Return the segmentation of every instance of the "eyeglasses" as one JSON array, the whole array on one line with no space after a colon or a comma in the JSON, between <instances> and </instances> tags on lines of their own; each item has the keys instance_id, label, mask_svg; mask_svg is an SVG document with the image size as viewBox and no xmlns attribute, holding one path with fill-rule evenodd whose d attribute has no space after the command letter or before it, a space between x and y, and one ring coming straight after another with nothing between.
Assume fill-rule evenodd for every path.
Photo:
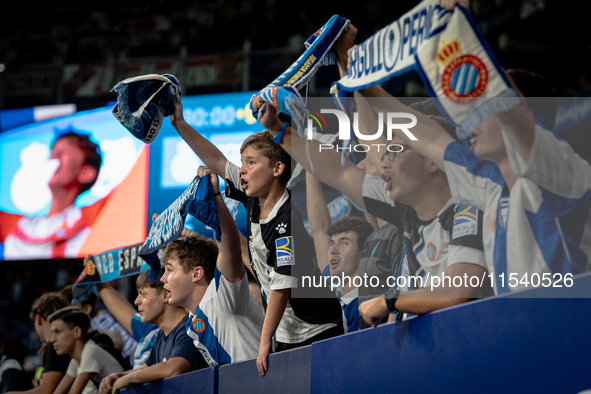
<instances>
[{"instance_id":1,"label":"eyeglasses","mask_svg":"<svg viewBox=\"0 0 591 394\"><path fill-rule=\"evenodd\" d=\"M384 153L381 159L382 162L386 157L387 157L390 162L394 162L396 155L408 150L413 149L408 146L403 144L393 144L397 147L395 148L400 148L400 150L394 151L388 151Z\"/></svg>"}]
</instances>

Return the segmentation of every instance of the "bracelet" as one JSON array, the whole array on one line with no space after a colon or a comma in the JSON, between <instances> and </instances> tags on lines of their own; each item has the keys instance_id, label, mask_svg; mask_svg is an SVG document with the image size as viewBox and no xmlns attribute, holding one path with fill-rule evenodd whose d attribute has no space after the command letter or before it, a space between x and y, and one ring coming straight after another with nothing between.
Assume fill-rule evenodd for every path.
<instances>
[{"instance_id":1,"label":"bracelet","mask_svg":"<svg viewBox=\"0 0 591 394\"><path fill-rule=\"evenodd\" d=\"M221 195L221 193L219 190L217 193L213 193L213 196Z\"/></svg>"},{"instance_id":2,"label":"bracelet","mask_svg":"<svg viewBox=\"0 0 591 394\"><path fill-rule=\"evenodd\" d=\"M284 122L282 126L278 132L273 138L273 142L280 144L282 140L283 135L286 129L289 125L289 123L288 122Z\"/></svg>"}]
</instances>

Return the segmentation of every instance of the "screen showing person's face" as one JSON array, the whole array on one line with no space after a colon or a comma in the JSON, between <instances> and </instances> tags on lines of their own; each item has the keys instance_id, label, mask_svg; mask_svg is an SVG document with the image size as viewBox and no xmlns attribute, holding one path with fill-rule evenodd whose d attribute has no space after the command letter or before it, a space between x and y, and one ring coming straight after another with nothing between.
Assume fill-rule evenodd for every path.
<instances>
[{"instance_id":1,"label":"screen showing person's face","mask_svg":"<svg viewBox=\"0 0 591 394\"><path fill-rule=\"evenodd\" d=\"M56 187L69 188L81 185L78 177L86 164L85 162L86 158L83 152L74 141L68 138L63 138L56 141L51 150L51 159L56 159L60 161L60 164L49 182L49 186L53 188Z\"/></svg>"}]
</instances>

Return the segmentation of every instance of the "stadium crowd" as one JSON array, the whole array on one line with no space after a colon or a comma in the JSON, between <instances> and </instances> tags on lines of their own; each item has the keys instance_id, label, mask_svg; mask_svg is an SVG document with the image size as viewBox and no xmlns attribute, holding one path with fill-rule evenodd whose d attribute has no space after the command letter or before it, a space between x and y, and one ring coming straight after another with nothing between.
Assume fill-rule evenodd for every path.
<instances>
[{"instance_id":1,"label":"stadium crowd","mask_svg":"<svg viewBox=\"0 0 591 394\"><path fill-rule=\"evenodd\" d=\"M90 324L95 314L96 295L72 301L71 286L58 293L45 293L33 303L29 314L42 345L42 368L33 389L17 360L5 356L4 335L0 335L0 394L17 391L33 393L117 393L122 389L212 366L255 358L260 376L274 366L268 363L268 354L308 345L316 341L396 321L515 289L498 280L500 273L513 272L522 275L576 275L589 270L591 166L551 132L557 104L550 100L540 107L528 97L555 97L554 87L545 78L528 70L506 70L513 86L524 98L523 103L482 123L469 137L469 146L464 145L430 98L407 106L378 85L355 92L359 112L379 109L413 114L417 120L413 140L399 128L390 142L383 136L370 143L397 144L398 151L369 151L363 161L342 166L340 151L318 149L320 143L300 136L294 126L279 120L277 108L267 104L260 109L259 123L267 130L249 136L241 145L242 167L232 164L217 147L184 121L182 101L175 98L170 123L205 165L199 168L199 176L208 176L221 230L219 243L188 230L159 251L163 269L155 282L148 279L147 270L137 276L135 307L109 283L96 284L99 299L121 328L138 343L129 358L122 356L122 334L111 330L101 335ZM365 211L365 215L346 217L332 222L322 190L322 183L336 189ZM306 169L306 195L311 237L288 187L293 159ZM172 50L188 37L213 31L214 21L201 9L189 33L164 34L170 42L156 46ZM350 53L356 41L357 27L349 25L336 43L336 61L342 78L351 65ZM247 243L242 241L238 228L220 193L218 175L226 181L225 196L240 201L247 211ZM420 284L391 285L391 277L422 277ZM303 277L330 278L327 286L304 286ZM367 275L378 279L372 286L357 286L355 278ZM151 19L149 23L165 32L181 27ZM470 280L457 287L453 278L493 278L475 285ZM468 0L440 0L441 5L451 10L457 3L469 7ZM248 2L227 10L238 14L248 8ZM361 127L367 136L374 127L361 119ZM107 24L105 15L96 13L94 23ZM451 281L434 286L434 278L447 276ZM101 51L92 50L93 55L106 57ZM81 57L84 51L71 51Z\"/></svg>"}]
</instances>

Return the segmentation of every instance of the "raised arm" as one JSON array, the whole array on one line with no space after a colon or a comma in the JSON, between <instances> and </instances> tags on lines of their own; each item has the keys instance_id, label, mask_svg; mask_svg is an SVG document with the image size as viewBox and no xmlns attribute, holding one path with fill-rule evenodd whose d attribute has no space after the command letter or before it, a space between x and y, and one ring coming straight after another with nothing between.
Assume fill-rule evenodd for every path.
<instances>
[{"instance_id":1,"label":"raised arm","mask_svg":"<svg viewBox=\"0 0 591 394\"><path fill-rule=\"evenodd\" d=\"M314 242L318 266L321 273L328 264L329 238L327 231L331 224L331 217L323 194L321 182L308 172L306 174L306 201L308 217L310 228Z\"/></svg>"},{"instance_id":2,"label":"raised arm","mask_svg":"<svg viewBox=\"0 0 591 394\"><path fill-rule=\"evenodd\" d=\"M98 288L101 299L109 312L128 333L132 334L131 322L133 317L137 312L130 302L118 292L108 283L99 283L95 286ZM94 257L90 255L85 258L85 264Z\"/></svg>"},{"instance_id":3,"label":"raised arm","mask_svg":"<svg viewBox=\"0 0 591 394\"><path fill-rule=\"evenodd\" d=\"M377 85L358 92L364 97L359 97L357 102L364 112L360 118L362 121L365 116L378 116L375 114L367 113L369 107L375 111L384 113L384 121L386 121L386 113L391 112L408 113L414 115L417 120L416 125L408 130L416 137L416 140L411 140L409 136L400 128L393 128L392 130L394 135L402 140L403 144L407 145L432 161L443 171L445 171L444 160L444 154L447 146L455 140L444 130L442 126L430 117L410 108L386 92L381 86ZM385 131L378 139L371 141L375 144L390 144L386 137ZM370 129L367 121L360 128L364 127L371 132L367 134L375 134L375 128ZM408 118L401 118L400 123L408 123ZM393 123L398 123L395 117Z\"/></svg>"},{"instance_id":4,"label":"raised arm","mask_svg":"<svg viewBox=\"0 0 591 394\"><path fill-rule=\"evenodd\" d=\"M518 106L509 111L504 112L497 115L496 119L502 131L515 147L516 150L526 164L529 160L530 152L534 141L535 131L535 122L534 115L526 108L522 105L518 105Z\"/></svg>"},{"instance_id":5,"label":"raised arm","mask_svg":"<svg viewBox=\"0 0 591 394\"><path fill-rule=\"evenodd\" d=\"M221 241L219 244L219 253L217 261L217 267L221 274L231 283L237 283L244 277L245 271L242 256L240 239L240 235L236 224L224 201L219 189L219 182L218 175L209 168L205 167L199 167L199 176L210 174L211 183L220 224L221 234Z\"/></svg>"},{"instance_id":6,"label":"raised arm","mask_svg":"<svg viewBox=\"0 0 591 394\"><path fill-rule=\"evenodd\" d=\"M220 175L225 178L225 167L227 159L219 149L194 129L184 120L183 111L183 107L178 97L173 100L174 106L174 113L170 115L170 119L172 126L176 129L179 134L195 153L203 162L207 166L212 169L215 173Z\"/></svg>"},{"instance_id":7,"label":"raised arm","mask_svg":"<svg viewBox=\"0 0 591 394\"><path fill-rule=\"evenodd\" d=\"M242 258L244 266L248 269L253 276L255 276L255 274L253 270L251 265L250 260L248 249L248 241L245 236L241 233L239 232L241 246L241 250Z\"/></svg>"},{"instance_id":8,"label":"raised arm","mask_svg":"<svg viewBox=\"0 0 591 394\"><path fill-rule=\"evenodd\" d=\"M417 125L410 130L417 137L417 141L410 140L406 134L399 129L394 129L394 134L422 155L434 161L438 167L444 171L443 155L448 144L454 141L439 124L420 112L411 109L387 93L381 86L377 85L354 93L359 117L359 128L361 133L368 135L374 135L378 129L378 123L377 112L404 112L414 114L417 118ZM354 48L354 42L357 30L353 25L349 25L347 29L339 38L337 42L337 62L341 78L345 75L350 65L350 53ZM440 0L441 6L451 10L458 3L469 8L469 0ZM366 152L374 165L379 168L383 152L374 149ZM367 141L368 144L389 144L385 132L376 140ZM400 123L408 123L407 118ZM360 137L360 143L365 142Z\"/></svg>"},{"instance_id":9,"label":"raised arm","mask_svg":"<svg viewBox=\"0 0 591 394\"><path fill-rule=\"evenodd\" d=\"M345 170L341 164L341 154L332 149L323 149L320 152L320 143L314 140L309 141L304 137L300 137L295 129L288 126L283 135L281 146L291 157L303 166L306 171L313 173L319 180L346 195L362 207L365 208L362 196L362 188L364 173L351 162ZM266 105L262 115L261 122L265 128L275 135L282 126L282 122L277 118L277 110L270 105Z\"/></svg>"}]
</instances>

